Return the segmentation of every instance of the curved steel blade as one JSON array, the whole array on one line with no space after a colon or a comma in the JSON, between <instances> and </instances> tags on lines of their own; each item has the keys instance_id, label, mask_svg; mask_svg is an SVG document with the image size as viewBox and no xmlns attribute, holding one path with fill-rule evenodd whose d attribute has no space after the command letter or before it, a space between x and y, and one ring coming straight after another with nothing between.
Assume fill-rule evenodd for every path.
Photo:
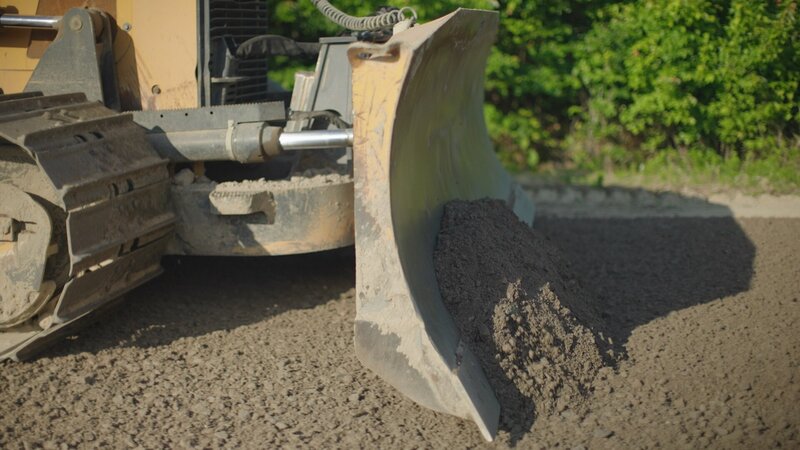
<instances>
[{"instance_id":1,"label":"curved steel blade","mask_svg":"<svg viewBox=\"0 0 800 450\"><path fill-rule=\"evenodd\" d=\"M440 19L399 33L385 44L356 43L348 50L353 72L355 213L357 265L357 315L355 325L356 356L367 366L411 399L428 408L473 420L488 441L495 437L500 407L476 358L462 340L442 301L434 271L433 253L444 203L454 199L504 198L523 221L532 222L533 204L500 165L492 149L483 118L483 88L485 63L497 30L497 13L462 9Z\"/></svg>"}]
</instances>

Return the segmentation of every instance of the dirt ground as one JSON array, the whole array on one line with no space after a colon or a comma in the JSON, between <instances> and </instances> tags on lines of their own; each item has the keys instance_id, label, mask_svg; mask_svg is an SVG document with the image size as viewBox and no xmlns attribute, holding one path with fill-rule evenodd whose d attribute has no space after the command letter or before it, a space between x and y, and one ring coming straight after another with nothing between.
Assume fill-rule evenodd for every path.
<instances>
[{"instance_id":1,"label":"dirt ground","mask_svg":"<svg viewBox=\"0 0 800 450\"><path fill-rule=\"evenodd\" d=\"M0 448L182 448L186 447L439 448L496 447L541 448L799 448L800 437L800 219L667 218L542 218L535 226L558 247L583 286L603 312L606 324L601 332L610 337L623 359L617 366L601 369L585 412L563 411L533 418L530 430L502 429L495 443L485 444L472 423L417 407L362 367L352 353L354 264L352 251L269 259L168 258L166 275L128 295L127 301L106 320L59 344L31 363L2 363L0 383Z\"/></svg>"}]
</instances>

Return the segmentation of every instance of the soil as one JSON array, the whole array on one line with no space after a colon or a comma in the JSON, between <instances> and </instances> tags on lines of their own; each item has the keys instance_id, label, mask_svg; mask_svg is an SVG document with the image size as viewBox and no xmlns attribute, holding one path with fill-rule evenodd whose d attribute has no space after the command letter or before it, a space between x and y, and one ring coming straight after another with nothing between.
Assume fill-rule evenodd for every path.
<instances>
[{"instance_id":1,"label":"soil","mask_svg":"<svg viewBox=\"0 0 800 450\"><path fill-rule=\"evenodd\" d=\"M800 436L800 220L710 218L567 219L542 215L535 228L558 250L600 315L600 325L584 323L578 308L567 306L569 317L598 337L602 332L620 361L600 369L580 407L538 414L527 430L502 429L495 443L485 444L473 423L417 407L361 366L353 354L354 274L352 252L335 252L301 257L249 258L167 258L165 275L129 294L126 302L105 320L52 348L39 359L26 363L2 363L0 379L0 448L190 447L433 448L506 447L537 448L798 448ZM548 281L554 295L549 298L522 282L516 294L500 290L500 299L567 304L573 291L561 289L557 277ZM561 275L568 287L571 276Z\"/></svg>"},{"instance_id":2,"label":"soil","mask_svg":"<svg viewBox=\"0 0 800 450\"><path fill-rule=\"evenodd\" d=\"M441 294L464 339L476 353L501 405L501 424L518 435L525 432L537 417L570 409L584 412L584 402L591 389L591 384L603 363L601 347L610 348L589 327L599 328L599 313L555 249L541 234L524 223L501 201L488 199L474 202L456 201L445 205L434 258Z\"/></svg>"}]
</instances>

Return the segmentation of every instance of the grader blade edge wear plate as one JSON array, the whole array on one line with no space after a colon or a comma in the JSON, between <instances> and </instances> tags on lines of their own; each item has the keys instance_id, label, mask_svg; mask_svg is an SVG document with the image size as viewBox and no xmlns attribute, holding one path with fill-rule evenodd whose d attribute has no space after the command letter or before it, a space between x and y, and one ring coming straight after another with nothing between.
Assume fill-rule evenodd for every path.
<instances>
[{"instance_id":1,"label":"grader blade edge wear plate","mask_svg":"<svg viewBox=\"0 0 800 450\"><path fill-rule=\"evenodd\" d=\"M497 31L498 17L494 12L461 9L447 16L398 34L384 44L354 43L347 52L353 68L355 223L357 266L357 314L355 324L355 350L362 363L414 401L426 407L475 421L487 441L497 433L500 407L478 361L460 335L440 296L432 259L444 203L457 199L499 198L505 200L520 218L529 223L533 221L533 204L500 164L492 149L483 117L483 88L485 64Z\"/></svg>"}]
</instances>

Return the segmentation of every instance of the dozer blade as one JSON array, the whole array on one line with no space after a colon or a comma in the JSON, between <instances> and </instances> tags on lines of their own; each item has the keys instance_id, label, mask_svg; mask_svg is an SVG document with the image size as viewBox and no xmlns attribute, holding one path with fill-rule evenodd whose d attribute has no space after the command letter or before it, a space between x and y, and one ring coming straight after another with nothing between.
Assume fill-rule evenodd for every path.
<instances>
[{"instance_id":1,"label":"dozer blade","mask_svg":"<svg viewBox=\"0 0 800 450\"><path fill-rule=\"evenodd\" d=\"M532 222L534 205L503 169L492 150L483 117L485 63L497 31L498 17L492 12L461 9L438 20L399 33L384 44L354 43L347 52L353 69L355 211L357 268L357 315L355 325L355 350L361 362L415 402L434 410L473 420L487 440L493 439L498 427L499 405L476 357L462 340L442 300L434 270L433 253L444 203L455 199L504 198L522 220Z\"/></svg>"}]
</instances>

